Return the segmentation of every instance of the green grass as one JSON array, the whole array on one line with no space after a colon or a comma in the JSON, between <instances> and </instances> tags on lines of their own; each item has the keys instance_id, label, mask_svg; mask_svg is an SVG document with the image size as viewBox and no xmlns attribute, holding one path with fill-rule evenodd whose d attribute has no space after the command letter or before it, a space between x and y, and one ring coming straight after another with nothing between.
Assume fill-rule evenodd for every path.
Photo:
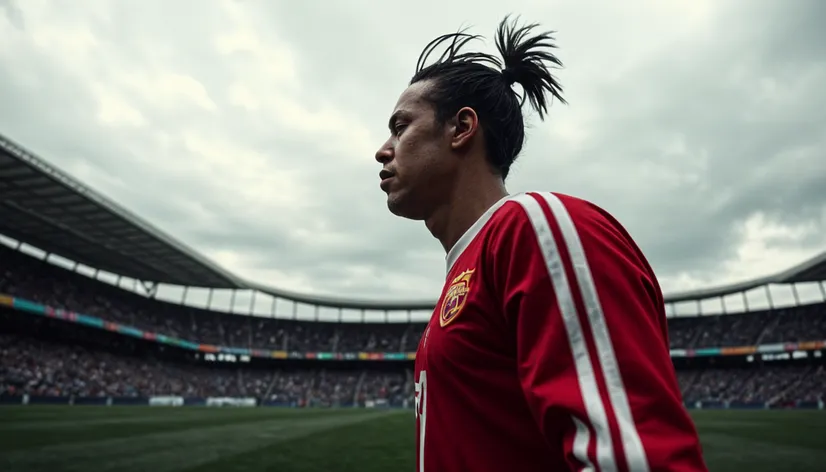
<instances>
[{"instance_id":1,"label":"green grass","mask_svg":"<svg viewBox=\"0 0 826 472\"><path fill-rule=\"evenodd\" d=\"M170 472L174 471L233 472L277 471L281 472L338 471L356 471L360 472L414 470L414 446L413 415L412 411L249 409L116 407L0 406L0 471L9 472L71 471ZM822 471L826 462L826 411L698 411L693 415L701 434L708 464L712 471Z\"/></svg>"}]
</instances>

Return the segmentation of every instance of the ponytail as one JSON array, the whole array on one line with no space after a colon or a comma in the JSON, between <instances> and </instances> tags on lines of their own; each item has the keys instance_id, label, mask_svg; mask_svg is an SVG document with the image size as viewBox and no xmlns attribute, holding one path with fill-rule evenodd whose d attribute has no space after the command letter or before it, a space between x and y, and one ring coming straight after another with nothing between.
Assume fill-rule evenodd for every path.
<instances>
[{"instance_id":1,"label":"ponytail","mask_svg":"<svg viewBox=\"0 0 826 472\"><path fill-rule=\"evenodd\" d=\"M526 98L542 120L547 112L548 103L547 94L563 103L567 103L562 96L562 88L559 82L552 74L549 67L563 67L562 62L550 51L556 48L553 37L554 31L546 32L533 36L529 36L532 30L539 25L535 24L517 27L516 21L509 21L507 16L499 25L496 35L496 46L502 58L503 68L501 72L504 82L510 86L517 82L523 89L522 104Z\"/></svg>"}]
</instances>

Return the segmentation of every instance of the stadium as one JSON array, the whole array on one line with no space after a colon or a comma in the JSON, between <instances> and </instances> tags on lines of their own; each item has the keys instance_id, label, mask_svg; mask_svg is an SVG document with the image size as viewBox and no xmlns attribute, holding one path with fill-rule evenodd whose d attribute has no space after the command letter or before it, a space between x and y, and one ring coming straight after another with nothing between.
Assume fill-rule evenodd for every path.
<instances>
[{"instance_id":1,"label":"stadium","mask_svg":"<svg viewBox=\"0 0 826 472\"><path fill-rule=\"evenodd\" d=\"M218 266L105 197L84 186L5 137L0 137L0 351L0 469L7 471L73 470L166 471L191 470L401 470L413 468L412 366L416 347L434 302L342 299L295 293L245 280ZM692 410L711 470L821 470L826 457L826 362L826 254L772 275L718 288L667 295L671 352L686 405ZM162 285L168 296L157 296Z\"/></svg>"}]
</instances>

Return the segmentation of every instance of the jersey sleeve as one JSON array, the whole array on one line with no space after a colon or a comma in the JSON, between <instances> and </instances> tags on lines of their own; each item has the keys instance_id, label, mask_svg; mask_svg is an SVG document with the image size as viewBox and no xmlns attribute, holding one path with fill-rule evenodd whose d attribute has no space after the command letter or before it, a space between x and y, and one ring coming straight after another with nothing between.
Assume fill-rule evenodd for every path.
<instances>
[{"instance_id":1,"label":"jersey sleeve","mask_svg":"<svg viewBox=\"0 0 826 472\"><path fill-rule=\"evenodd\" d=\"M530 193L517 196L502 211L501 229L491 241L492 256L488 263L514 344L520 383L535 420L551 445L563 448L570 470L627 471L706 471L696 430L684 407L670 358L663 300L653 272L625 231L610 216L587 202L554 194Z\"/></svg>"}]
</instances>

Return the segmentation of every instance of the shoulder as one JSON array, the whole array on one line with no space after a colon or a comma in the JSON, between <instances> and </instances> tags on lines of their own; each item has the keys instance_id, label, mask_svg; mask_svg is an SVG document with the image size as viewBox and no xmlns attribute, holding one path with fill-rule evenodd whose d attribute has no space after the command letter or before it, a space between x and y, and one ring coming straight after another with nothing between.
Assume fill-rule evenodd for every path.
<instances>
[{"instance_id":1,"label":"shoulder","mask_svg":"<svg viewBox=\"0 0 826 472\"><path fill-rule=\"evenodd\" d=\"M634 281L643 281L646 291L656 298L659 291L654 274L645 257L620 223L606 211L589 201L562 194L546 192L529 192L511 196L491 218L486 250L488 268L496 278L497 286L518 285L522 279L535 277L547 281L550 275L565 273L569 278L577 274L587 274L587 279L594 278L600 286L624 287ZM628 282L622 286L620 280Z\"/></svg>"},{"instance_id":2,"label":"shoulder","mask_svg":"<svg viewBox=\"0 0 826 472\"><path fill-rule=\"evenodd\" d=\"M598 206L586 200L563 194L551 192L527 192L510 196L492 216L488 225L488 230L494 238L512 236L516 233L541 231L548 225L554 231L558 230L567 232L572 230L599 233L610 232L619 224L610 214Z\"/></svg>"},{"instance_id":3,"label":"shoulder","mask_svg":"<svg viewBox=\"0 0 826 472\"><path fill-rule=\"evenodd\" d=\"M535 247L554 247L558 250L575 246L590 253L620 255L624 258L630 257L647 266L638 248L623 226L608 212L599 206L589 201L568 195L551 192L527 192L510 196L504 204L492 215L488 227L488 241L494 254L504 254L518 245L529 244Z\"/></svg>"}]
</instances>

